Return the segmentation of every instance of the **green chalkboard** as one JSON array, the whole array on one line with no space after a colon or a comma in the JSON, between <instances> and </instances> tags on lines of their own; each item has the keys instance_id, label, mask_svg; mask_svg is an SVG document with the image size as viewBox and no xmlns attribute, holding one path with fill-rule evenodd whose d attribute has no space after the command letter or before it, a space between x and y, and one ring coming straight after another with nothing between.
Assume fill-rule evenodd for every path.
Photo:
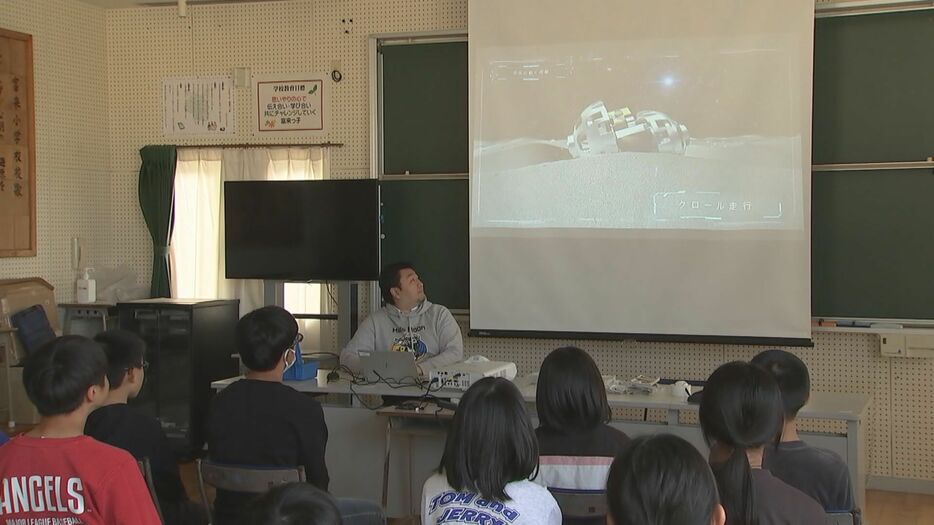
<instances>
[{"instance_id":1,"label":"green chalkboard","mask_svg":"<svg viewBox=\"0 0 934 525\"><path fill-rule=\"evenodd\" d=\"M466 179L442 178L442 174L466 174L468 170L468 121L467 42L416 40L411 42L380 46L381 60L381 98L382 159L381 176L382 223L381 258L383 264L403 260L413 263L424 283L430 300L454 310L469 309L468 246L468 183ZM432 180L414 180L403 176L407 173L421 176Z\"/></svg>"},{"instance_id":2,"label":"green chalkboard","mask_svg":"<svg viewBox=\"0 0 934 525\"><path fill-rule=\"evenodd\" d=\"M814 316L835 317L934 319L934 173L930 170L893 170L889 171L814 172L812 179L812 312ZM909 161L918 161L934 154L934 11L917 11L913 12L817 19L815 33L813 154L814 164Z\"/></svg>"},{"instance_id":3,"label":"green chalkboard","mask_svg":"<svg viewBox=\"0 0 934 525\"><path fill-rule=\"evenodd\" d=\"M813 162L817 164L905 161L923 160L934 154L934 11L914 11L909 12L817 19L815 28L813 122Z\"/></svg>"},{"instance_id":4,"label":"green chalkboard","mask_svg":"<svg viewBox=\"0 0 934 525\"><path fill-rule=\"evenodd\" d=\"M815 174L813 181L812 272L812 311L815 316L873 318L934 319L934 174L929 170L902 170L896 171L839 172Z\"/></svg>"},{"instance_id":5,"label":"green chalkboard","mask_svg":"<svg viewBox=\"0 0 934 525\"><path fill-rule=\"evenodd\" d=\"M404 260L414 264L425 286L428 299L454 310L468 310L469 304L468 182L463 179L450 180L413 180L383 181L380 187L382 206L382 226L381 257L383 264Z\"/></svg>"},{"instance_id":6,"label":"green chalkboard","mask_svg":"<svg viewBox=\"0 0 934 525\"><path fill-rule=\"evenodd\" d=\"M436 42L402 45L384 45L380 48L382 55L382 82L383 174L435 174L468 173L468 123L467 42Z\"/></svg>"}]
</instances>

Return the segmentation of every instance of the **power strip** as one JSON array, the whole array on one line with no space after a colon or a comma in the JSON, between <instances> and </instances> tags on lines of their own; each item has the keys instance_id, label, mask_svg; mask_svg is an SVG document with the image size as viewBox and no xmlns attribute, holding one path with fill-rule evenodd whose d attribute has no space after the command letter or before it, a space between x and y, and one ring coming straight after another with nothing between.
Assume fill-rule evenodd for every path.
<instances>
[{"instance_id":1,"label":"power strip","mask_svg":"<svg viewBox=\"0 0 934 525\"><path fill-rule=\"evenodd\" d=\"M440 385L439 388L465 390L481 379L487 377L503 377L511 380L516 377L517 369L515 363L490 361L480 356L473 356L462 362L438 369L429 372L429 380L434 384Z\"/></svg>"}]
</instances>

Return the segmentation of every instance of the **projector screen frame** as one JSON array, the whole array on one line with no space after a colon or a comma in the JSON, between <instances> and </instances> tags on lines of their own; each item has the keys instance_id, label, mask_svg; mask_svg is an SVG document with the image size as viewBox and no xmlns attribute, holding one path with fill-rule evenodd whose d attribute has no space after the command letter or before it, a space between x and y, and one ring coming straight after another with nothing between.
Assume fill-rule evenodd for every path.
<instances>
[{"instance_id":1,"label":"projector screen frame","mask_svg":"<svg viewBox=\"0 0 934 525\"><path fill-rule=\"evenodd\" d=\"M471 305L473 316L470 334L478 336L535 337L565 338L569 337L598 339L727 342L742 344L784 344L811 345L810 317L803 305L810 300L809 278L791 276L791 286L759 284L778 282L770 278L757 280L750 272L742 273L736 278L723 271L737 265L719 264L728 251L735 260L747 261L747 268L772 268L780 264L802 275L810 270L802 261L806 260L810 218L804 205L803 216L786 229L804 234L804 244L796 242L789 250L781 246L768 246L769 250L759 250L754 257L746 257L746 252L733 256L733 245L719 251L712 244L702 246L707 251L691 254L674 253L681 247L669 242L661 246L633 246L624 254L609 253L588 235L584 238L574 237L572 242L561 243L556 239L523 231L521 239L524 243L518 246L507 241L487 242L487 235L477 236L476 227L485 225L476 221L477 209L474 203L475 172L479 161L475 148L471 177ZM710 149L719 144L715 138L723 136L734 137L749 141L749 152L758 154L760 144L746 138L755 137L762 133L772 138L788 138L802 141L799 147L794 144L782 149L773 157L784 159L790 149L791 164L774 163L781 170L791 170L794 202L806 203L810 201L808 179L810 161L801 152L810 151L806 133L797 131L797 124L809 130L810 105L801 102L805 97L810 98L809 90L803 87L790 95L776 98L776 107L784 107L789 104L797 109L787 122L776 112L762 122L770 122L773 127L745 129L740 126L734 130L726 124L734 124L727 118L724 125L729 132L713 133L708 129L707 133L699 133L700 137L712 137ZM558 79L568 78L560 68L562 62L547 62L538 55L548 55L542 42L552 42L542 34L531 32L531 38L495 38L500 34L510 34L513 18L503 23L504 13L493 11L484 15L488 24L479 24L471 12L471 40L485 53L496 53L509 46L515 47L516 51L492 57L509 64L528 58L531 68L541 62L555 66L534 74L532 80L539 80L554 71ZM471 135L475 143L481 144L488 157L505 152L507 146L538 144L553 146L559 141L561 130L553 131L554 125L549 121L552 131L543 135L540 131L513 126L512 122L520 122L521 114L512 115L505 111L495 111L501 107L477 100L477 94L488 94L484 84L472 91L471 106L482 108L495 117L486 135L477 131L480 117L472 112ZM553 208L564 209L559 206L544 206L546 215L535 215L542 207L540 195L532 192L495 191L501 189L495 186L489 195L483 195L476 201L484 203L485 208L500 213L492 216L505 229L511 228L510 223L524 228L543 227L555 222L566 229L574 225L559 221L565 217L556 213ZM720 51L733 49L734 46L759 52L774 50L795 58L786 75L790 82L799 77L804 78L810 75L809 65L810 56L808 31L788 33L781 28L768 30L769 24L758 24L765 27L762 44L747 44L745 32L735 35L727 31L726 36L739 40L710 40L711 47L726 46ZM608 224L618 210L612 207L612 199L588 199L587 195L564 195L555 191L554 202L567 205L570 212L565 215L581 223ZM516 169L525 169L518 175L539 175L541 163L565 162L566 158L546 155L537 151L517 156L517 160L497 158L481 165L489 166L490 179L498 182L507 178L504 174L514 175ZM721 290L713 289L720 282L728 284L719 287L735 294L755 295L764 304L757 315L750 315L752 308L744 310L735 306L741 302L732 300L733 308L720 313L707 307L711 298L722 298ZM644 283L655 283L647 278L640 282L637 276L646 274L657 275L667 278L656 288L676 298L668 301L673 305L670 313L661 307L660 294ZM699 261L713 267L715 262L717 271L697 276L686 272L679 273L678 263L673 261ZM795 27L806 28L805 16L813 18L813 6L800 6L808 9L794 11ZM578 103L583 104L591 100L602 100L601 89L587 89ZM470 65L475 69L484 60L492 60L488 54L471 52ZM655 106L667 100L661 97L649 101L650 109L681 114L665 106ZM597 211L609 211L605 214L587 214L585 208L592 200L605 205ZM682 316L696 308L704 308L697 313L715 313L695 316L690 323L678 323ZM516 194L517 201L524 206L510 215L501 212L510 209L511 203L506 197ZM655 257L660 258L663 254L667 263L654 273L655 267L645 261ZM739 64L737 71L749 73L759 67L760 60L749 66L748 61ZM618 271L602 271L605 267L597 263L602 260L615 260ZM611 147L603 148L603 141L589 140L584 144L599 144L598 153L614 154ZM485 82L491 78L482 67L480 73L473 72L470 78ZM697 277L709 286L692 287L693 282L687 282L685 275ZM567 53L578 53L585 60L590 56L576 47L559 48ZM571 43L588 42L587 35L574 34ZM588 278L597 275L601 281L583 279L581 284L574 277L577 272ZM524 272L521 278L502 283L502 276L515 276L518 271ZM580 264L573 265L577 254L587 254L590 258ZM523 108L526 114L536 114L537 108L524 106L519 102L515 107ZM607 290L594 282L612 283L617 287ZM565 182L560 178L545 189L552 190ZM749 251L759 246L754 243L747 243L739 246ZM588 173L613 173L608 169L589 169ZM692 233L688 240L695 241L706 235ZM531 23L532 28L552 27L545 23ZM600 179L589 185L598 188L604 180ZM799 177L803 177L804 188L798 192L797 185L801 184ZM523 255L507 259L511 254L521 250ZM569 134L568 147L573 157L572 140ZM712 323L706 321L717 315L720 320ZM517 297L527 299L527 304L513 299ZM778 217L783 217L784 208L779 208ZM503 108L512 107L498 99ZM618 128L613 128L618 140L620 136ZM751 227L756 231L768 229L763 227ZM588 303L590 296L595 298L595 304ZM529 80L527 75L520 75L522 81ZM606 71L618 71L614 64L612 70L608 67ZM751 20L761 21L757 14ZM705 191L721 191L719 187ZM694 230L702 230L707 228L683 228ZM476 137L489 136L485 141ZM654 56L660 52L654 51L648 55ZM603 136L593 132L598 140ZM742 168L742 162L736 161L736 165ZM710 166L714 172L720 166ZM652 148L640 143L638 147ZM761 178L753 178L753 182L759 182ZM582 112L582 121L591 122L583 116ZM504 113L514 118L507 120ZM708 158L698 153L697 158ZM644 67L652 74L654 69ZM538 85L526 82L521 85ZM552 100L557 105L562 100ZM621 119L610 120L616 124ZM478 176L482 181L483 170ZM672 56L681 56L675 51ZM778 67L777 72L786 71ZM594 121L604 122L596 117ZM793 128L783 128L787 124ZM480 267L476 272L475 265Z\"/></svg>"},{"instance_id":2,"label":"projector screen frame","mask_svg":"<svg viewBox=\"0 0 934 525\"><path fill-rule=\"evenodd\" d=\"M806 338L756 337L719 335L662 334L640 333L580 332L566 332L470 329L468 333L468 337L542 339L620 341L710 344L746 345L785 347L815 347L812 339Z\"/></svg>"}]
</instances>

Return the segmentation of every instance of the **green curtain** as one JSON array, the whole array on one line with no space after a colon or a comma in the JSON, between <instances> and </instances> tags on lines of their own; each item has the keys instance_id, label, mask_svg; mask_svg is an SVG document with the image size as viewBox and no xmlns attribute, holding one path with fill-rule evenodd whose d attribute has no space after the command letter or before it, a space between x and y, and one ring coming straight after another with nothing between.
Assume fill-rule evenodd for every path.
<instances>
[{"instance_id":1,"label":"green curtain","mask_svg":"<svg viewBox=\"0 0 934 525\"><path fill-rule=\"evenodd\" d=\"M151 290L151 297L170 297L170 274L168 249L174 223L174 184L176 165L176 146L144 146L140 151L142 162L139 174L138 193L140 206L153 242L153 256Z\"/></svg>"}]
</instances>

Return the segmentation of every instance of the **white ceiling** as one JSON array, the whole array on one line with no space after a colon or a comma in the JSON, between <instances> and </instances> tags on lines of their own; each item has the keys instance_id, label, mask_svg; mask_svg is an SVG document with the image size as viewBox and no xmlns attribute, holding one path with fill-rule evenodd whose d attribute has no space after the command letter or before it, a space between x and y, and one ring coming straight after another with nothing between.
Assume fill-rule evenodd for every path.
<instances>
[{"instance_id":1,"label":"white ceiling","mask_svg":"<svg viewBox=\"0 0 934 525\"><path fill-rule=\"evenodd\" d=\"M178 0L79 0L85 3L108 9L113 8L121 8L147 6L162 5L176 5ZM279 1L277 0L187 0L188 5L201 4L238 3L249 2L272 1Z\"/></svg>"}]
</instances>

